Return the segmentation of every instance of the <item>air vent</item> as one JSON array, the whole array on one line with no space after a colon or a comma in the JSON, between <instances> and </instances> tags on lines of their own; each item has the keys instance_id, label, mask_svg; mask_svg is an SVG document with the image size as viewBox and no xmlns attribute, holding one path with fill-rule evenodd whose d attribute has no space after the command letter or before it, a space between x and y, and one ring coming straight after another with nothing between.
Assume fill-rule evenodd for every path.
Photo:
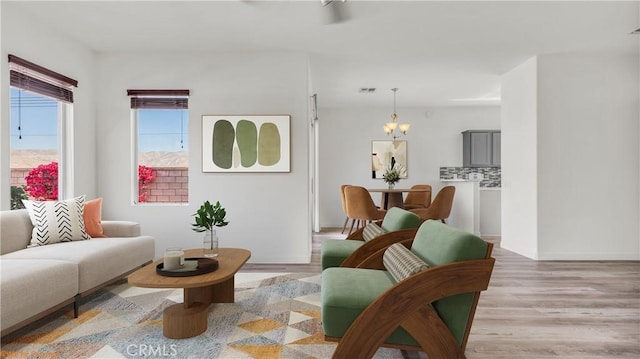
<instances>
[{"instance_id":1,"label":"air vent","mask_svg":"<svg viewBox=\"0 0 640 359\"><path fill-rule=\"evenodd\" d=\"M376 91L376 88L372 88L362 87L364 88L360 88L358 92L361 93L372 93Z\"/></svg>"}]
</instances>

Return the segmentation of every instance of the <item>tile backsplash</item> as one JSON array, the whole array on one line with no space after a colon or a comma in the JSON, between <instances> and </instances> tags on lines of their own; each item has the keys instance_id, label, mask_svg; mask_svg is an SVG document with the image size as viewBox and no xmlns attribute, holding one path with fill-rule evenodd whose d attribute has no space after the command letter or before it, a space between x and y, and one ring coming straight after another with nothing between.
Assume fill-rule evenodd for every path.
<instances>
[{"instance_id":1,"label":"tile backsplash","mask_svg":"<svg viewBox=\"0 0 640 359\"><path fill-rule=\"evenodd\" d=\"M479 168L461 167L440 167L440 179L452 179L456 178L461 179L469 179L469 174L476 173L483 175L483 180L480 181L480 188L501 188L501 168L497 167L483 167Z\"/></svg>"}]
</instances>

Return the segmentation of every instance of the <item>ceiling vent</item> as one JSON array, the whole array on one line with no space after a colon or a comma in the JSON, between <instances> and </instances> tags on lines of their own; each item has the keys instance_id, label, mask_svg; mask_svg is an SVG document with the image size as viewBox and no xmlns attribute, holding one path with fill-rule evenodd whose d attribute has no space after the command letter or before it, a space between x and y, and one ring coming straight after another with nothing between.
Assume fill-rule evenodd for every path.
<instances>
[{"instance_id":1,"label":"ceiling vent","mask_svg":"<svg viewBox=\"0 0 640 359\"><path fill-rule=\"evenodd\" d=\"M361 93L372 93L376 91L376 88L371 88L364 87L360 88L358 92Z\"/></svg>"}]
</instances>

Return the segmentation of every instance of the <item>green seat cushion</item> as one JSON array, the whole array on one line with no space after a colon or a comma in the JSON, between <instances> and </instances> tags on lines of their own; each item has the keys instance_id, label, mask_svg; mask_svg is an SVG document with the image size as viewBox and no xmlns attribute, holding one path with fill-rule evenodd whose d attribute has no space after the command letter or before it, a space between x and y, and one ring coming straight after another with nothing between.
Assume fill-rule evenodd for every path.
<instances>
[{"instance_id":1,"label":"green seat cushion","mask_svg":"<svg viewBox=\"0 0 640 359\"><path fill-rule=\"evenodd\" d=\"M349 327L365 308L395 283L393 278L387 271L377 270L346 268L328 268L322 272L321 295L321 304L322 324L325 335L332 337L343 337ZM417 342L402 328L398 328L387 338L386 343L400 344L416 346Z\"/></svg>"},{"instance_id":2,"label":"green seat cushion","mask_svg":"<svg viewBox=\"0 0 640 359\"><path fill-rule=\"evenodd\" d=\"M435 220L428 220L421 225L417 232L413 242L411 250L431 267L454 262L485 258L487 250L487 243L480 238L470 233L459 230ZM439 316L451 331L455 339L461 344L473 300L473 292L444 298L432 304Z\"/></svg>"},{"instance_id":3,"label":"green seat cushion","mask_svg":"<svg viewBox=\"0 0 640 359\"><path fill-rule=\"evenodd\" d=\"M331 267L339 267L346 258L358 248L366 242L355 240L331 239L325 239L321 245L321 264L322 270Z\"/></svg>"},{"instance_id":4,"label":"green seat cushion","mask_svg":"<svg viewBox=\"0 0 640 359\"><path fill-rule=\"evenodd\" d=\"M393 207L388 209L382 221L381 226L384 230L388 232L412 228L417 228L420 226L421 220L419 216L414 213L398 207Z\"/></svg>"},{"instance_id":5,"label":"green seat cushion","mask_svg":"<svg viewBox=\"0 0 640 359\"><path fill-rule=\"evenodd\" d=\"M354 251L365 242L357 240L339 240L329 239L323 241L321 247L321 262L322 270L331 267L339 267L345 259ZM387 212L380 227L387 232L413 228L417 228L420 224L420 217L409 211L396 207L392 207Z\"/></svg>"}]
</instances>

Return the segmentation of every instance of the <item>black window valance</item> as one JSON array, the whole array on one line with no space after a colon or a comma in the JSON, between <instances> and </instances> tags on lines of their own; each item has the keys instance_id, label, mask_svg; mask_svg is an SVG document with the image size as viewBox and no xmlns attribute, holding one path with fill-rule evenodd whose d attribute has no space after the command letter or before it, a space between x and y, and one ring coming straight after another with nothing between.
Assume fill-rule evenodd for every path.
<instances>
[{"instance_id":1,"label":"black window valance","mask_svg":"<svg viewBox=\"0 0 640 359\"><path fill-rule=\"evenodd\" d=\"M188 109L188 98L190 91L188 90L127 90L127 94L131 97L131 109Z\"/></svg>"},{"instance_id":2,"label":"black window valance","mask_svg":"<svg viewBox=\"0 0 640 359\"><path fill-rule=\"evenodd\" d=\"M72 87L77 87L78 81L21 58L10 54L8 57L10 68L10 85L18 88L69 103L73 103L73 94Z\"/></svg>"}]
</instances>

